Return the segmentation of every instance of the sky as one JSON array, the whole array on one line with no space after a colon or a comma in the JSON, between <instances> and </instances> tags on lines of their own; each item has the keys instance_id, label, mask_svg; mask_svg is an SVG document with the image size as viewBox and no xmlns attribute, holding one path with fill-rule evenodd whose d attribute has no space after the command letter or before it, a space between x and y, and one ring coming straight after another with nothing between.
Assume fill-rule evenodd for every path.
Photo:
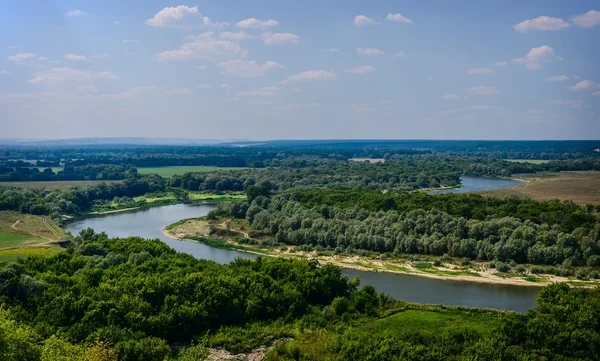
<instances>
[{"instance_id":1,"label":"sky","mask_svg":"<svg viewBox=\"0 0 600 361\"><path fill-rule=\"evenodd\" d=\"M600 139L600 3L596 1L530 0L448 1L264 0L222 1L110 0L3 0L0 4L0 138L149 137L219 139Z\"/></svg>"}]
</instances>

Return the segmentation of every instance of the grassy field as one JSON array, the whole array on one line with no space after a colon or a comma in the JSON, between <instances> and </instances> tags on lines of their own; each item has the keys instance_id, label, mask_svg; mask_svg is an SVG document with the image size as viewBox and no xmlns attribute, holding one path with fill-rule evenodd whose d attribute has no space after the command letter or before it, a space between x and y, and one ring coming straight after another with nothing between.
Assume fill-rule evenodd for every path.
<instances>
[{"instance_id":1,"label":"grassy field","mask_svg":"<svg viewBox=\"0 0 600 361\"><path fill-rule=\"evenodd\" d=\"M225 202L230 201L241 200L246 199L247 196L243 193L230 193L223 195L213 194L209 193L193 192L189 192L188 196L191 201L214 202Z\"/></svg>"},{"instance_id":2,"label":"grassy field","mask_svg":"<svg viewBox=\"0 0 600 361\"><path fill-rule=\"evenodd\" d=\"M40 189L66 189L77 186L82 187L92 186L101 183L110 183L116 181L109 181L93 180L87 181L84 180L80 181L49 181L27 182L0 182L0 186L7 186L20 187Z\"/></svg>"},{"instance_id":3,"label":"grassy field","mask_svg":"<svg viewBox=\"0 0 600 361\"><path fill-rule=\"evenodd\" d=\"M49 219L45 217L22 214L16 212L2 211L0 214L0 261L13 260L19 257L25 257L29 255L44 255L54 253L62 249L54 244L59 241L63 241L67 239L66 233Z\"/></svg>"},{"instance_id":4,"label":"grassy field","mask_svg":"<svg viewBox=\"0 0 600 361\"><path fill-rule=\"evenodd\" d=\"M194 172L205 172L222 171L233 170L248 169L244 167L226 167L204 166L167 166L163 167L138 167L138 174L147 174L154 173L166 178L169 178L176 174L181 175L185 173Z\"/></svg>"},{"instance_id":5,"label":"grassy field","mask_svg":"<svg viewBox=\"0 0 600 361\"><path fill-rule=\"evenodd\" d=\"M526 175L521 178L527 182L511 188L479 192L481 194L493 197L501 197L511 195L515 195L521 197L528 197L540 201L555 199L564 200L570 200L577 204L600 204L600 172L588 171L590 172L567 172ZM520 178L516 176L513 178Z\"/></svg>"},{"instance_id":6,"label":"grassy field","mask_svg":"<svg viewBox=\"0 0 600 361\"><path fill-rule=\"evenodd\" d=\"M541 160L523 159L503 159L508 162L521 163L541 164L544 164L550 162L547 160Z\"/></svg>"}]
</instances>

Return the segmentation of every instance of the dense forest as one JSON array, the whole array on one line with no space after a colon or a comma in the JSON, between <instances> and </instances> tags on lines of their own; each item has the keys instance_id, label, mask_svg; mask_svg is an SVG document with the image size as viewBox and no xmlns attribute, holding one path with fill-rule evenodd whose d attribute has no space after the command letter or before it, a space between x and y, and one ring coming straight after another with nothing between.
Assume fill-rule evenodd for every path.
<instances>
[{"instance_id":1,"label":"dense forest","mask_svg":"<svg viewBox=\"0 0 600 361\"><path fill-rule=\"evenodd\" d=\"M443 307L408 305L379 294L370 286L359 288L359 280L349 281L336 266L319 267L316 262L278 259L237 260L225 266L177 253L158 240L150 241L137 238L110 239L89 229L82 232L74 245L66 251L47 258L29 258L20 262L0 265L0 359L7 361L91 360L102 361L121 360L132 361L203 360L207 354L203 347L224 347L235 352L242 352L282 337L300 337L305 333L311 333L314 341L323 339L333 360L536 360L544 359L595 360L600 350L600 289L570 289L565 283L545 287L537 298L537 306L524 314L458 308L465 315L488 314L499 324L489 331L458 328L431 333L413 328L404 331L382 330L372 331L351 325L379 319L396 312L419 309L433 313L445 312ZM279 345L267 355L267 360L315 360L293 341Z\"/></svg>"},{"instance_id":2,"label":"dense forest","mask_svg":"<svg viewBox=\"0 0 600 361\"><path fill-rule=\"evenodd\" d=\"M76 166L68 165L56 172L50 167L41 170L37 167L0 167L0 182L5 181L51 181L74 180L122 180L137 173L137 169L133 166L105 164L88 164L81 166Z\"/></svg>"},{"instance_id":3,"label":"dense forest","mask_svg":"<svg viewBox=\"0 0 600 361\"><path fill-rule=\"evenodd\" d=\"M209 217L227 217L244 218L257 230L273 237L276 242L289 245L319 246L333 250L337 253L359 250L397 255L414 254L461 257L473 260L510 262L551 265L600 267L600 207L584 207L556 201L540 202L510 198L496 200L474 195L453 195L434 196L418 193L401 192L375 196L373 191L325 190L297 190L291 193L283 193L270 198L260 195L250 198L250 202L238 202L221 206L210 213Z\"/></svg>"}]
</instances>

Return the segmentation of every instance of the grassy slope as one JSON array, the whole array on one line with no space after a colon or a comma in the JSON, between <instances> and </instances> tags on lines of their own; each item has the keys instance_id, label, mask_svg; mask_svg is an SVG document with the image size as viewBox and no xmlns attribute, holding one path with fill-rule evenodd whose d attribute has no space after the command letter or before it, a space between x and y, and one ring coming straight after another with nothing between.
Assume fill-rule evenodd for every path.
<instances>
[{"instance_id":1,"label":"grassy slope","mask_svg":"<svg viewBox=\"0 0 600 361\"><path fill-rule=\"evenodd\" d=\"M504 160L508 162L519 163L523 163L540 164L544 164L550 162L547 160L541 160L523 159L506 159Z\"/></svg>"},{"instance_id":2,"label":"grassy slope","mask_svg":"<svg viewBox=\"0 0 600 361\"><path fill-rule=\"evenodd\" d=\"M0 261L13 260L19 257L23 257L31 255L46 255L54 253L60 249L54 242L67 239L66 233L49 219L45 217L21 214L16 212L2 211L0 214Z\"/></svg>"},{"instance_id":3,"label":"grassy slope","mask_svg":"<svg viewBox=\"0 0 600 361\"><path fill-rule=\"evenodd\" d=\"M226 167L204 166L167 166L163 167L138 167L138 174L148 174L153 173L158 174L163 177L169 178L174 175L177 174L181 175L185 173L192 172L209 172L227 170L232 170L247 169L244 167Z\"/></svg>"}]
</instances>

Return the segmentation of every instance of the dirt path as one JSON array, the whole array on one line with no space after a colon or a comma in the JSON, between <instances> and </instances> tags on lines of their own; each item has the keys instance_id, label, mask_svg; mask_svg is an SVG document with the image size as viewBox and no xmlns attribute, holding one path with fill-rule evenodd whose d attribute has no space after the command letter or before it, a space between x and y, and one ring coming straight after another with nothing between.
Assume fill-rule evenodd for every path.
<instances>
[{"instance_id":1,"label":"dirt path","mask_svg":"<svg viewBox=\"0 0 600 361\"><path fill-rule=\"evenodd\" d=\"M44 225L56 236L56 240L61 240L62 238L60 234L50 225L49 226L47 219L42 217Z\"/></svg>"},{"instance_id":2,"label":"dirt path","mask_svg":"<svg viewBox=\"0 0 600 361\"><path fill-rule=\"evenodd\" d=\"M17 227L20 222L24 219L29 218L29 216L26 216L26 217L19 219L12 224L11 223L10 228L17 230L19 229Z\"/></svg>"}]
</instances>

